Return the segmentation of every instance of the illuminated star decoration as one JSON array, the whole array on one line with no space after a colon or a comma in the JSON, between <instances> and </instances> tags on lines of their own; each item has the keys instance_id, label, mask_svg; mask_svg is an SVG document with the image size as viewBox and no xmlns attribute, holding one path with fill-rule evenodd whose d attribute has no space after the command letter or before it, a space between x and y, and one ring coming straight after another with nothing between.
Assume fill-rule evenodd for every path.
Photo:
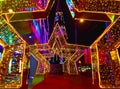
<instances>
[{"instance_id":1,"label":"illuminated star decoration","mask_svg":"<svg viewBox=\"0 0 120 89\"><path fill-rule=\"evenodd\" d=\"M82 57L84 53L84 49L89 47L86 46L73 44L71 44L67 43L65 37L63 36L65 36L63 32L62 33L62 29L61 27L57 22L56 24L53 31L51 36L48 42L49 43L43 44L37 44L28 46L30 47L30 53L35 57L38 62L37 71L36 69L36 74L40 74L39 69L40 69L41 64L41 62L44 68L43 69L43 73L40 73L43 74L50 71L50 65L48 61L49 60L51 60L55 53L57 53L61 59L61 57L64 58L65 58L65 62L63 64L63 72L66 72L70 74L78 74L76 63L77 60L81 58L79 57Z\"/></svg>"}]
</instances>

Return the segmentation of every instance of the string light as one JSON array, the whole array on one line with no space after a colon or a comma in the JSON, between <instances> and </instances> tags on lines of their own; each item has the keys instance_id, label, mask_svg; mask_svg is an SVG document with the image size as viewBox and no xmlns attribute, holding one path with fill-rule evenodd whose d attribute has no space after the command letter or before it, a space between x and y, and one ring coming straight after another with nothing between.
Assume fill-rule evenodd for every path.
<instances>
[{"instance_id":1,"label":"string light","mask_svg":"<svg viewBox=\"0 0 120 89\"><path fill-rule=\"evenodd\" d=\"M119 30L120 24L120 18L110 29L103 37L99 42L97 48L95 47L92 48L97 50L92 50L92 55L91 55L93 59L92 59L94 67L94 68L98 67L99 70L98 71L100 83L100 86L103 87L103 86L108 88L108 87L112 88L117 87L119 87L120 83L120 68L118 60L118 58L116 55L116 50L115 44L118 43L118 42L120 38L120 28ZM38 45L41 50L46 50L50 49L50 55L52 55L51 49L54 50L55 50L56 46L59 50L60 49L65 52L64 58L69 58L65 61L64 66L64 71L70 73L74 73L77 71L75 63L77 59L81 56L76 54L79 53L81 54L83 52L78 52L77 47L83 48L83 49L87 47L85 47L77 45L71 45L65 41L64 35L59 35L63 38L59 39L59 36L52 35L52 38L50 38L48 43L47 45L45 44L40 45L34 44L35 48L37 48ZM119 3L116 2L117 0L116 1L112 0L111 1L101 0L98 2L99 0L83 0L81 1L86 1L86 4L83 3L85 2L77 2L80 0L74 0L75 9L76 7L80 12L80 10L95 11L110 12L115 13L119 13L118 11ZM3 36L1 37L4 42L10 45L11 45L15 46L13 47L14 49L10 48L11 46L8 46L10 49L8 49L6 48L5 58L3 59L4 65L3 64L1 68L6 68L6 65L9 64L9 58L12 58L17 57L19 56L14 56L12 55L10 50L12 49L13 53L16 50L20 49L22 52L21 56L20 56L22 59L23 53L24 48L19 48L24 46L22 45L18 45L21 47L17 47L16 45L13 45L17 43L23 42L18 36L18 35L13 32L9 26L5 27L4 26L2 30L1 28L0 34ZM19 0L19 5L18 2L11 1L7 1L7 3L3 3L2 11L5 12L13 13L13 11L18 12L29 10L39 10L36 7L36 2L35 4L34 0L30 0L22 1L24 0ZM43 72L49 72L49 64L46 60L45 62L47 56L43 56L45 55L39 53L36 59L37 59L44 64L45 68L47 68L48 69ZM103 53L106 53L105 59L107 60L102 64L100 61L100 60L100 56L104 56ZM1 69L0 73L1 79L5 79L5 76L2 76L5 72ZM10 31L12 36L13 35L13 38L12 38L7 35ZM104 52L100 54L98 53L100 50L104 50ZM60 40L60 44L55 40L52 39L58 39ZM7 9L11 7L15 9ZM34 51L32 52L36 53L39 51ZM9 86L9 84L5 84L5 86ZM85 19L81 19L82 23L84 20ZM12 86L14 84L11 84L11 88ZM4 1L5 0L0 0L0 1ZM82 6L80 9L79 6ZM104 64L105 62L106 64L105 66ZM21 77L22 79L22 75L20 75ZM78 3L76 5L76 2ZM0 23L0 24L4 24L2 23ZM60 28L60 26L57 27ZM14 37L15 34L16 37ZM114 51L114 53L111 52ZM70 56L71 54L73 56ZM68 49L67 51L65 50ZM96 71L95 69L94 72ZM68 55L69 53L70 55ZM42 58L40 59L38 58ZM98 63L100 62L100 64ZM21 68L20 70L22 70ZM32 9L31 8L32 6ZM44 46L46 47L43 47ZM41 48L42 47L44 48ZM63 47L65 48L62 48ZM112 60L113 59L115 60Z\"/></svg>"},{"instance_id":2,"label":"string light","mask_svg":"<svg viewBox=\"0 0 120 89\"><path fill-rule=\"evenodd\" d=\"M79 45L71 44L67 43L63 33L61 29L62 29L60 25L57 22L56 24L53 31L51 36L47 44L42 44L31 45L30 47L33 55L37 58L39 59L38 61L41 62L41 60L41 58L43 61L44 59L44 61L51 56L51 57L57 52L58 54L57 55L61 57L61 54L61 53L65 54L63 56L62 54L63 58L66 58L70 64L67 64L65 61L64 65L63 63L64 67L66 67L70 66L71 67L67 70L65 70L67 68L62 68L65 69L62 71L67 71L67 73L72 74L77 74L78 72L76 64L76 62L81 56L82 55L83 55L85 47L86 49L87 47L88 46ZM49 53L46 53L46 55L41 51L43 50L49 50ZM50 65L47 61L45 62L44 67L46 63L47 66L48 64L48 68L46 69L50 69L49 65ZM38 70L40 66L40 64L39 65L37 68L37 72L38 74ZM41 49L39 48L43 48L40 50L39 51L39 52L35 50ZM49 48L44 48L45 45ZM33 49L36 48L37 45L37 49ZM36 56L37 55L35 54L39 55L40 56ZM46 73L47 71L43 72ZM51 70L47 70L49 71ZM69 55L70 54L72 55Z\"/></svg>"},{"instance_id":3,"label":"string light","mask_svg":"<svg viewBox=\"0 0 120 89\"><path fill-rule=\"evenodd\" d=\"M86 11L92 11L96 12L94 11L102 12L106 12L119 13L119 7L118 9L119 5L119 2L114 0L109 0L111 1L107 0L83 0L81 1L77 0L73 0L73 3L75 4L73 4L76 10L77 9L79 11L83 10Z\"/></svg>"},{"instance_id":4,"label":"string light","mask_svg":"<svg viewBox=\"0 0 120 89\"><path fill-rule=\"evenodd\" d=\"M99 84L101 88L118 88L120 83L120 74L119 76L120 72L119 60L119 56L117 52L117 48L120 44L118 44L119 42L120 36L119 32L120 34L120 28L119 30L120 24L120 16L116 21L110 29L109 27L109 29L99 41L97 45L97 46L96 48L93 44L92 48L96 49L96 52L92 52L92 66L97 65L96 67L98 68L97 71L98 69L99 80ZM93 74L96 73L93 69ZM101 60L105 59L104 60L104 61ZM97 60L95 59L97 58ZM96 60L96 63L95 61Z\"/></svg>"}]
</instances>

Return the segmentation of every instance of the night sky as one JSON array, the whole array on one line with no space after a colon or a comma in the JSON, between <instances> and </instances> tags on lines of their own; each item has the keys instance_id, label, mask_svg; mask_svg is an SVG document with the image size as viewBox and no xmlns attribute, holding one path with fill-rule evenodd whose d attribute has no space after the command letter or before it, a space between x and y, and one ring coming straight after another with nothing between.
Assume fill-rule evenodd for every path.
<instances>
[{"instance_id":1,"label":"night sky","mask_svg":"<svg viewBox=\"0 0 120 89\"><path fill-rule=\"evenodd\" d=\"M60 8L62 9L60 9L63 13L64 15L65 25L68 36L67 42L70 43L74 43L84 45L88 45L88 46L92 44L100 35L105 29L106 27L106 23L104 22L88 21L86 20L82 23L81 24L78 20L74 20L74 17L73 19L70 13L66 3L65 0L60 0ZM49 15L50 31L51 32L53 31L54 21L55 14L56 10L57 3L56 1Z\"/></svg>"}]
</instances>

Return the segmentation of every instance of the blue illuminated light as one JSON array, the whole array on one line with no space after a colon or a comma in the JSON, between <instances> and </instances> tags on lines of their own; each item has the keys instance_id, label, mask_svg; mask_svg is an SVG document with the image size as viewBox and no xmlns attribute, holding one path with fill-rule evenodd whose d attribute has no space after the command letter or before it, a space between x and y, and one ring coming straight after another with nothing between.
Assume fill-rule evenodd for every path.
<instances>
[{"instance_id":1,"label":"blue illuminated light","mask_svg":"<svg viewBox=\"0 0 120 89\"><path fill-rule=\"evenodd\" d=\"M74 8L72 0L66 0L66 2L70 11L71 14L74 19L75 14L74 9Z\"/></svg>"}]
</instances>

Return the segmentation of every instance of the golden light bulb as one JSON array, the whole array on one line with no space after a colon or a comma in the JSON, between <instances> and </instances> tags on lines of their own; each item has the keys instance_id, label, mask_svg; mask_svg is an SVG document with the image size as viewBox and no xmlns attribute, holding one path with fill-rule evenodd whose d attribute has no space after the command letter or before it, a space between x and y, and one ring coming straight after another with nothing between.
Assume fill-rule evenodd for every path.
<instances>
[{"instance_id":1,"label":"golden light bulb","mask_svg":"<svg viewBox=\"0 0 120 89\"><path fill-rule=\"evenodd\" d=\"M84 22L84 19L81 18L80 21L81 23Z\"/></svg>"},{"instance_id":2,"label":"golden light bulb","mask_svg":"<svg viewBox=\"0 0 120 89\"><path fill-rule=\"evenodd\" d=\"M11 13L13 12L13 9L8 9L8 12Z\"/></svg>"}]
</instances>

